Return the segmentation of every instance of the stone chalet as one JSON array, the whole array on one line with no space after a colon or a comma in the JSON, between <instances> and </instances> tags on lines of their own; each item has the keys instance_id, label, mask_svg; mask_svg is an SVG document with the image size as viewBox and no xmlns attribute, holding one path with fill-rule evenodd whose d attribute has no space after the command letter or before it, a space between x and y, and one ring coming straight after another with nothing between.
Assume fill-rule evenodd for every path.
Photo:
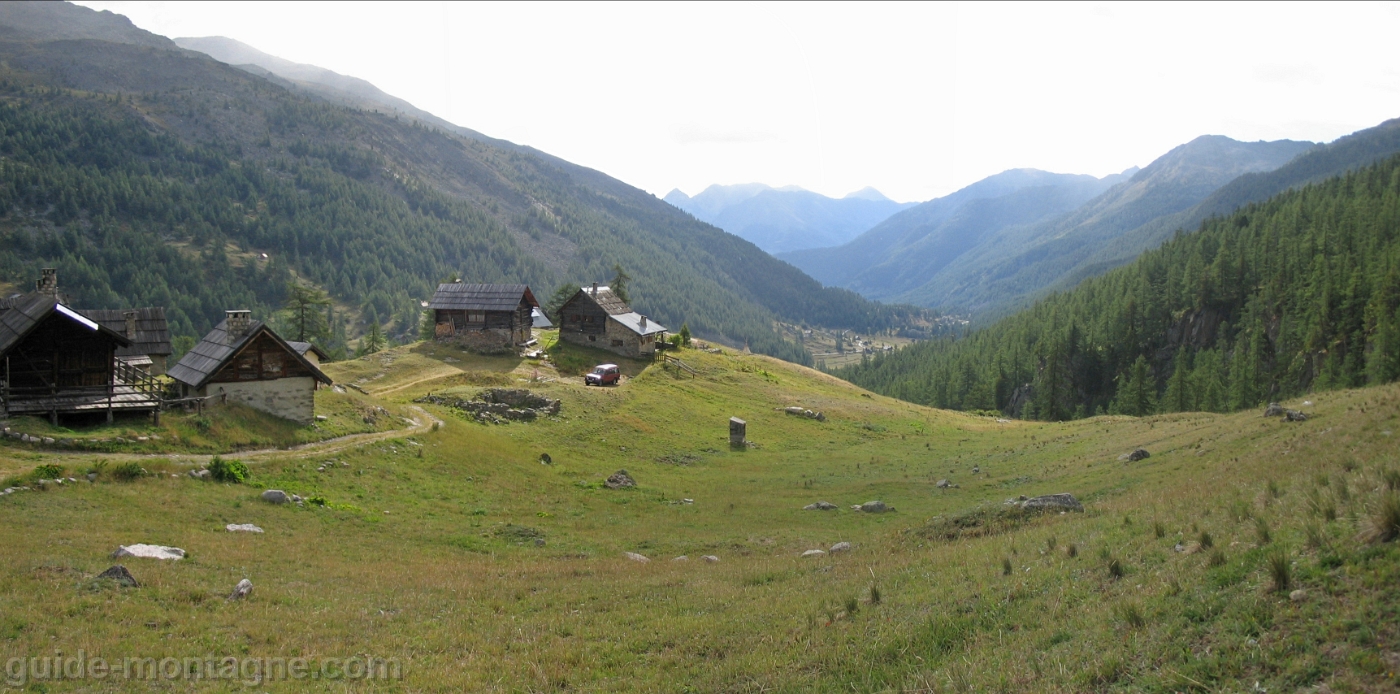
<instances>
[{"instance_id":1,"label":"stone chalet","mask_svg":"<svg viewBox=\"0 0 1400 694\"><path fill-rule=\"evenodd\" d=\"M559 309L559 323L560 339L577 344L601 348L624 356L636 358L654 356L657 340L664 339L665 327L634 311L608 288L594 283L591 288L581 288Z\"/></svg>"}]
</instances>

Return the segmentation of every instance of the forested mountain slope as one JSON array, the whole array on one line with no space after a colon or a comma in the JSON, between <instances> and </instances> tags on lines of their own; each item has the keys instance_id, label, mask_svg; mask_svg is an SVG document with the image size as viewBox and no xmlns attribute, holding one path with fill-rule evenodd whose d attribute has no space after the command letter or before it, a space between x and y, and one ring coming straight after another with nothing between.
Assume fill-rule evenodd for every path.
<instances>
[{"instance_id":1,"label":"forested mountain slope","mask_svg":"<svg viewBox=\"0 0 1400 694\"><path fill-rule=\"evenodd\" d=\"M1400 156L1350 174L1289 192L1208 222L1197 233L1182 233L1134 262L961 339L923 343L839 372L841 376L873 390L923 404L958 409L999 409L1014 415L1056 420L1104 412L1234 411L1311 390L1390 382L1400 377Z\"/></svg>"},{"instance_id":2,"label":"forested mountain slope","mask_svg":"<svg viewBox=\"0 0 1400 694\"><path fill-rule=\"evenodd\" d=\"M147 35L144 43L49 38L69 25L108 26L119 41L133 28L121 17L56 3L42 5L54 30L44 33L7 24L13 5L0 6L0 121L0 279L24 287L42 266L57 265L64 288L82 306L166 305L176 333L197 336L234 305L267 315L283 302L287 280L297 276L326 288L350 313L336 317L353 334L375 320L404 335L416 331L421 301L438 281L455 276L481 281L526 281L546 296L557 284L609 280L619 263L631 277L635 307L660 322L800 362L806 353L774 332L775 319L876 330L907 318L910 312L869 302L851 292L829 289L745 242L601 173L508 143L462 137L390 114L355 109L317 99Z\"/></svg>"},{"instance_id":3,"label":"forested mountain slope","mask_svg":"<svg viewBox=\"0 0 1400 694\"><path fill-rule=\"evenodd\" d=\"M665 200L707 222L752 242L767 252L775 254L793 250L840 246L899 211L911 207L915 203L896 203L870 188L839 199L800 189L774 189L766 186L751 195L745 195L755 184L736 186L711 186L692 199L677 189L666 195Z\"/></svg>"},{"instance_id":4,"label":"forested mountain slope","mask_svg":"<svg viewBox=\"0 0 1400 694\"><path fill-rule=\"evenodd\" d=\"M1246 204L1262 201L1290 189L1342 175L1400 151L1400 119L1395 119L1305 151L1286 164L1272 171L1243 174L1217 190L1200 203L1185 211L1157 218L1129 234L1125 234L1105 245L1068 271L1049 290L1061 291L1070 289L1083 279L1127 263L1144 251L1159 245L1179 229L1194 230L1205 220L1213 216L1227 215Z\"/></svg>"}]
</instances>

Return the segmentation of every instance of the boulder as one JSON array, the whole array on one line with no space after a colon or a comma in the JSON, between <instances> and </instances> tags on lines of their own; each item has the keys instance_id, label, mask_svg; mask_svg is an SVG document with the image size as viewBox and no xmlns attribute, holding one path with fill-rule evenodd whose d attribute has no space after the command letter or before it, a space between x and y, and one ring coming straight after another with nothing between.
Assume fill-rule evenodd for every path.
<instances>
[{"instance_id":1,"label":"boulder","mask_svg":"<svg viewBox=\"0 0 1400 694\"><path fill-rule=\"evenodd\" d=\"M636 483L625 470L620 470L607 478L604 484L610 489L618 489L635 487Z\"/></svg>"},{"instance_id":2,"label":"boulder","mask_svg":"<svg viewBox=\"0 0 1400 694\"><path fill-rule=\"evenodd\" d=\"M1128 454L1126 460L1129 462L1137 462L1146 459L1150 457L1150 453L1146 450L1142 448L1138 448Z\"/></svg>"},{"instance_id":3,"label":"boulder","mask_svg":"<svg viewBox=\"0 0 1400 694\"><path fill-rule=\"evenodd\" d=\"M270 489L263 492L261 495L262 500L275 504L284 504L292 500L285 492L281 490Z\"/></svg>"},{"instance_id":4,"label":"boulder","mask_svg":"<svg viewBox=\"0 0 1400 694\"><path fill-rule=\"evenodd\" d=\"M127 546L120 546L111 556L115 558L126 557L149 558L168 560L179 560L185 557L186 553L183 549L172 547L142 544L134 544Z\"/></svg>"},{"instance_id":5,"label":"boulder","mask_svg":"<svg viewBox=\"0 0 1400 694\"><path fill-rule=\"evenodd\" d=\"M850 551L852 549L852 545L848 542L843 541L834 544L828 551L833 554Z\"/></svg>"},{"instance_id":6,"label":"boulder","mask_svg":"<svg viewBox=\"0 0 1400 694\"><path fill-rule=\"evenodd\" d=\"M1283 416L1285 412L1284 408L1278 403L1274 402L1269 404L1266 408L1263 415L1265 417L1276 417Z\"/></svg>"},{"instance_id":7,"label":"boulder","mask_svg":"<svg viewBox=\"0 0 1400 694\"><path fill-rule=\"evenodd\" d=\"M540 456L540 462L547 465L552 464L552 457L547 453L542 453Z\"/></svg>"},{"instance_id":8,"label":"boulder","mask_svg":"<svg viewBox=\"0 0 1400 694\"><path fill-rule=\"evenodd\" d=\"M708 563L715 563L719 562L719 558L714 555L702 555L702 560Z\"/></svg>"},{"instance_id":9,"label":"boulder","mask_svg":"<svg viewBox=\"0 0 1400 694\"><path fill-rule=\"evenodd\" d=\"M226 530L230 532L239 532L264 533L263 529L251 523L246 523L244 524L230 524L226 525Z\"/></svg>"},{"instance_id":10,"label":"boulder","mask_svg":"<svg viewBox=\"0 0 1400 694\"><path fill-rule=\"evenodd\" d=\"M245 578L238 583L227 599L231 601L245 598L253 591L253 585L250 580Z\"/></svg>"},{"instance_id":11,"label":"boulder","mask_svg":"<svg viewBox=\"0 0 1400 694\"><path fill-rule=\"evenodd\" d=\"M1296 589L1290 593L1289 598L1291 602L1301 602L1306 600L1308 596L1307 591L1303 589Z\"/></svg>"},{"instance_id":12,"label":"boulder","mask_svg":"<svg viewBox=\"0 0 1400 694\"><path fill-rule=\"evenodd\" d=\"M830 510L834 510L838 508L836 505L826 501L819 501L803 507L803 510L819 510L823 511Z\"/></svg>"},{"instance_id":13,"label":"boulder","mask_svg":"<svg viewBox=\"0 0 1400 694\"><path fill-rule=\"evenodd\" d=\"M1301 422L1307 420L1307 415L1300 411L1294 410L1286 410L1284 414L1284 420L1290 422Z\"/></svg>"},{"instance_id":14,"label":"boulder","mask_svg":"<svg viewBox=\"0 0 1400 694\"><path fill-rule=\"evenodd\" d=\"M862 512L871 513L882 513L892 509L886 505L883 501L875 500L865 502L858 507Z\"/></svg>"},{"instance_id":15,"label":"boulder","mask_svg":"<svg viewBox=\"0 0 1400 694\"><path fill-rule=\"evenodd\" d=\"M1082 504L1070 493L1059 493L1030 498L1021 503L1021 507L1028 510L1038 510L1083 511Z\"/></svg>"},{"instance_id":16,"label":"boulder","mask_svg":"<svg viewBox=\"0 0 1400 694\"><path fill-rule=\"evenodd\" d=\"M643 555L631 552L624 552L623 554L626 559L645 564L650 562L649 558Z\"/></svg>"},{"instance_id":17,"label":"boulder","mask_svg":"<svg viewBox=\"0 0 1400 694\"><path fill-rule=\"evenodd\" d=\"M191 478L201 480L208 480L212 479L212 474L210 470L206 469L199 470L190 470L188 474Z\"/></svg>"},{"instance_id":18,"label":"boulder","mask_svg":"<svg viewBox=\"0 0 1400 694\"><path fill-rule=\"evenodd\" d=\"M685 562L689 560L688 556L684 555L675 557L671 560L674 562Z\"/></svg>"},{"instance_id":19,"label":"boulder","mask_svg":"<svg viewBox=\"0 0 1400 694\"><path fill-rule=\"evenodd\" d=\"M825 556L827 554L823 550L817 549L813 549L803 552L801 555L802 558L815 557Z\"/></svg>"},{"instance_id":20,"label":"boulder","mask_svg":"<svg viewBox=\"0 0 1400 694\"><path fill-rule=\"evenodd\" d=\"M946 479L940 479L936 484L937 487L943 489L950 488L951 484L950 480Z\"/></svg>"},{"instance_id":21,"label":"boulder","mask_svg":"<svg viewBox=\"0 0 1400 694\"><path fill-rule=\"evenodd\" d=\"M139 587L139 583L134 578L127 568L122 565L113 565L96 577L102 579L109 579L128 587Z\"/></svg>"}]
</instances>

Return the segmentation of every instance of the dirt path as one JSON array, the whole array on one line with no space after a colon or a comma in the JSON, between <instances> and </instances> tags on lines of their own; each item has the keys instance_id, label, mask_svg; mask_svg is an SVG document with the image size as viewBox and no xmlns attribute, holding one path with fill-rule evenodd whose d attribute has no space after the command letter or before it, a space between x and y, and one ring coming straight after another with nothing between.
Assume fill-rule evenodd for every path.
<instances>
[{"instance_id":1,"label":"dirt path","mask_svg":"<svg viewBox=\"0 0 1400 694\"><path fill-rule=\"evenodd\" d=\"M421 416L411 419L412 424L404 429L348 435L282 449L259 449L218 455L223 458L251 462L274 457L296 457L301 458L332 453L374 442L426 433L435 425L444 426L444 422L420 407L409 406ZM51 450L46 448L32 451L47 453L57 458L83 458L98 456L112 462L164 459L174 462L197 464L207 463L215 454L190 453L111 453L96 451Z\"/></svg>"}]
</instances>

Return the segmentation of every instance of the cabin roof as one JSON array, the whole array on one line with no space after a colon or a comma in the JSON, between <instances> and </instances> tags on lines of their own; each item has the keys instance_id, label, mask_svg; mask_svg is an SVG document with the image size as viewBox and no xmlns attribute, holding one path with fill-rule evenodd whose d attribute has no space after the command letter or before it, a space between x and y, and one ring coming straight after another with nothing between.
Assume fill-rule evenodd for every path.
<instances>
[{"instance_id":1,"label":"cabin roof","mask_svg":"<svg viewBox=\"0 0 1400 694\"><path fill-rule=\"evenodd\" d=\"M61 303L52 295L34 292L9 298L0 303L0 354L5 353L17 345L46 318L53 313L58 313L91 330L99 332L113 339L121 349L128 347L133 343L123 335L108 328Z\"/></svg>"},{"instance_id":2,"label":"cabin roof","mask_svg":"<svg viewBox=\"0 0 1400 694\"><path fill-rule=\"evenodd\" d=\"M288 340L286 344L295 350L299 354L303 356L309 351L315 354L319 359L324 360L328 359L329 355L311 342L292 341Z\"/></svg>"},{"instance_id":3,"label":"cabin roof","mask_svg":"<svg viewBox=\"0 0 1400 694\"><path fill-rule=\"evenodd\" d=\"M523 298L531 307L539 307L538 302L526 284L473 284L454 282L439 285L429 305L430 309L489 311L514 311L520 304Z\"/></svg>"},{"instance_id":4,"label":"cabin roof","mask_svg":"<svg viewBox=\"0 0 1400 694\"><path fill-rule=\"evenodd\" d=\"M201 388L221 369L236 356L260 334L265 333L271 337L313 374L314 378L329 385L331 380L299 352L261 321L251 321L247 330L243 335L231 336L227 329L227 319L218 324L175 365L168 370L167 375L180 382L195 388Z\"/></svg>"},{"instance_id":5,"label":"cabin roof","mask_svg":"<svg viewBox=\"0 0 1400 694\"><path fill-rule=\"evenodd\" d=\"M135 309L90 309L80 311L86 316L117 333L125 335L126 331L125 311L130 310L136 311L136 332L131 346L118 349L115 356L123 357L141 355L159 355L168 356L172 353L171 342L164 307L147 307Z\"/></svg>"},{"instance_id":6,"label":"cabin roof","mask_svg":"<svg viewBox=\"0 0 1400 694\"><path fill-rule=\"evenodd\" d=\"M573 303L581 295L587 300L592 302L609 315L614 316L633 312L630 307L608 287L599 285L595 289L591 287L582 287L564 306Z\"/></svg>"},{"instance_id":7,"label":"cabin roof","mask_svg":"<svg viewBox=\"0 0 1400 694\"><path fill-rule=\"evenodd\" d=\"M623 313L625 314L611 315L610 318L637 334L642 336L667 332L666 328L660 324L647 318L636 312ZM642 319L646 320L645 327L642 326Z\"/></svg>"},{"instance_id":8,"label":"cabin roof","mask_svg":"<svg viewBox=\"0 0 1400 694\"><path fill-rule=\"evenodd\" d=\"M540 308L532 308L532 328L546 329L554 327L552 322L550 320Z\"/></svg>"}]
</instances>

